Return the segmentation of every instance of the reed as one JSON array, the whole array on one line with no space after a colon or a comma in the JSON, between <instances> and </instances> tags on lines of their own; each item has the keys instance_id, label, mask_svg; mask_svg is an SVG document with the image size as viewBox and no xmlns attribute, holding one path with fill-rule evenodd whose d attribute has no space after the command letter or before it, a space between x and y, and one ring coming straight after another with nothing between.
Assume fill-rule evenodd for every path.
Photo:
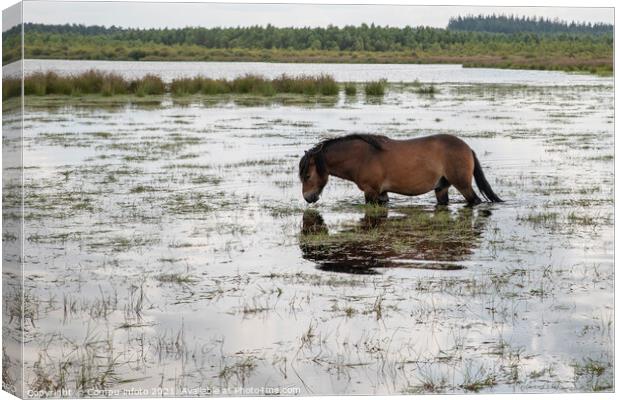
<instances>
[{"instance_id":1,"label":"reed","mask_svg":"<svg viewBox=\"0 0 620 400\"><path fill-rule=\"evenodd\" d=\"M2 86L2 97L4 101L10 98L17 97L21 95L21 80L17 78L7 78L3 79Z\"/></svg>"},{"instance_id":2,"label":"reed","mask_svg":"<svg viewBox=\"0 0 620 400\"><path fill-rule=\"evenodd\" d=\"M161 95L168 92L175 96L182 96L200 94L206 95L237 94L247 94L263 96L272 96L276 94L299 94L313 96L336 96L339 92L339 86L332 76L326 75L311 76L305 75L296 76L282 75L274 79L269 79L260 75L248 74L232 79L215 79L202 76L177 78L168 84L164 83L160 77L150 74L137 79L129 80L117 74L91 70L80 74L64 76L54 72L36 72L25 77L24 84L24 94L37 96L52 95L76 95L99 94L104 96L125 95L135 95L140 97L148 95ZM21 92L21 84L19 79L15 78L4 79L3 92L3 99L20 96ZM348 93L356 89L354 84L347 89ZM385 87L385 82L381 80L380 85Z\"/></svg>"},{"instance_id":3,"label":"reed","mask_svg":"<svg viewBox=\"0 0 620 400\"><path fill-rule=\"evenodd\" d=\"M354 83L348 82L350 83L346 83L344 87L345 91L345 94L348 96L355 96L357 93L357 87Z\"/></svg>"},{"instance_id":4,"label":"reed","mask_svg":"<svg viewBox=\"0 0 620 400\"><path fill-rule=\"evenodd\" d=\"M373 96L383 96L385 93L385 89L387 85L387 80L385 79L381 79L381 80L369 82L365 85L365 91L366 95Z\"/></svg>"},{"instance_id":5,"label":"reed","mask_svg":"<svg viewBox=\"0 0 620 400\"><path fill-rule=\"evenodd\" d=\"M166 89L164 83L160 77L150 74L148 74L143 77L132 81L129 86L131 92L139 96L152 95L160 95L164 94Z\"/></svg>"},{"instance_id":6,"label":"reed","mask_svg":"<svg viewBox=\"0 0 620 400\"><path fill-rule=\"evenodd\" d=\"M165 85L161 78L154 75L147 75L139 79L129 80L117 74L92 70L76 75L62 76L54 72L36 72L27 76L24 81L24 94L37 96L52 95L73 95L100 94L104 96L135 94L139 96L163 94L165 90ZM3 81L3 100L20 95L20 79L11 78Z\"/></svg>"}]
</instances>

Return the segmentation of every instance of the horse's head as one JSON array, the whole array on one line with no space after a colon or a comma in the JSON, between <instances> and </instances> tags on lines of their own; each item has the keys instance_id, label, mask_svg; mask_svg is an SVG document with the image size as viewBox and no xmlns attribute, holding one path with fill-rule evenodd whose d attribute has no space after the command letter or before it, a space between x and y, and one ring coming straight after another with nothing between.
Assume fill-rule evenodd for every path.
<instances>
[{"instance_id":1,"label":"horse's head","mask_svg":"<svg viewBox=\"0 0 620 400\"><path fill-rule=\"evenodd\" d=\"M327 183L329 175L327 169L324 156L321 148L306 151L299 164L299 177L302 183L302 193L305 200L309 203L314 203L318 200L323 189Z\"/></svg>"}]
</instances>

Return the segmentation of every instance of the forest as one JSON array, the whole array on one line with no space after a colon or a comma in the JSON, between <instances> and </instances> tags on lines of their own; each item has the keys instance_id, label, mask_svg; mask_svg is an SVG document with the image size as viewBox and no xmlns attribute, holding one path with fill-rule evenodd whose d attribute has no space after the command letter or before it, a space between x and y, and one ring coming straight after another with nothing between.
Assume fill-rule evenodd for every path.
<instances>
[{"instance_id":1,"label":"forest","mask_svg":"<svg viewBox=\"0 0 620 400\"><path fill-rule=\"evenodd\" d=\"M477 17L453 18L446 29L426 27L394 27L373 25L282 28L272 26L222 27L209 28L199 27L147 29L96 26L25 24L24 54L27 59L165 60L172 61L246 61L293 62L397 63L459 63L465 66L480 66L506 68L551 69L570 71L582 71L606 75L612 72L613 26L601 24L582 24L511 17ZM19 59L19 29L15 27L3 34L3 64Z\"/></svg>"},{"instance_id":2,"label":"forest","mask_svg":"<svg viewBox=\"0 0 620 400\"><path fill-rule=\"evenodd\" d=\"M523 16L491 15L487 16L483 15L469 15L464 17L451 18L447 27L448 30L461 31L486 32L499 33L521 33L558 34L587 34L596 35L613 34L613 25L601 23L569 22L556 19L528 17Z\"/></svg>"}]
</instances>

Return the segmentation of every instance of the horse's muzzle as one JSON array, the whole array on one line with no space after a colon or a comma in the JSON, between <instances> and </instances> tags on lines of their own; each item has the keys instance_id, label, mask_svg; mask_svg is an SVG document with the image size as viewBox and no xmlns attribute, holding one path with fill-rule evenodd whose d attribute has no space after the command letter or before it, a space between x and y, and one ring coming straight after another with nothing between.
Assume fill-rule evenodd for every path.
<instances>
[{"instance_id":1,"label":"horse's muzzle","mask_svg":"<svg viewBox=\"0 0 620 400\"><path fill-rule=\"evenodd\" d=\"M307 203L314 203L318 201L319 199L319 194L317 193L304 193L303 196Z\"/></svg>"}]
</instances>

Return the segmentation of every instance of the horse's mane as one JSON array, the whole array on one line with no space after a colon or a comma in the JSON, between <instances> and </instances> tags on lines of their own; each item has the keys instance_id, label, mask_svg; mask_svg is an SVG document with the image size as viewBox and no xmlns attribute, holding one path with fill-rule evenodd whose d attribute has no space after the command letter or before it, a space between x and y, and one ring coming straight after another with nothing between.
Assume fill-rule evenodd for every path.
<instances>
[{"instance_id":1,"label":"horse's mane","mask_svg":"<svg viewBox=\"0 0 620 400\"><path fill-rule=\"evenodd\" d=\"M381 142L386 138L386 136L366 134L349 134L349 135L323 140L307 151L301 159L299 165L299 177L302 178L307 174L311 158L314 156L318 174L323 175L326 171L325 161L323 153L331 146L337 143L359 140L365 142L374 149L380 151L384 149Z\"/></svg>"}]
</instances>

